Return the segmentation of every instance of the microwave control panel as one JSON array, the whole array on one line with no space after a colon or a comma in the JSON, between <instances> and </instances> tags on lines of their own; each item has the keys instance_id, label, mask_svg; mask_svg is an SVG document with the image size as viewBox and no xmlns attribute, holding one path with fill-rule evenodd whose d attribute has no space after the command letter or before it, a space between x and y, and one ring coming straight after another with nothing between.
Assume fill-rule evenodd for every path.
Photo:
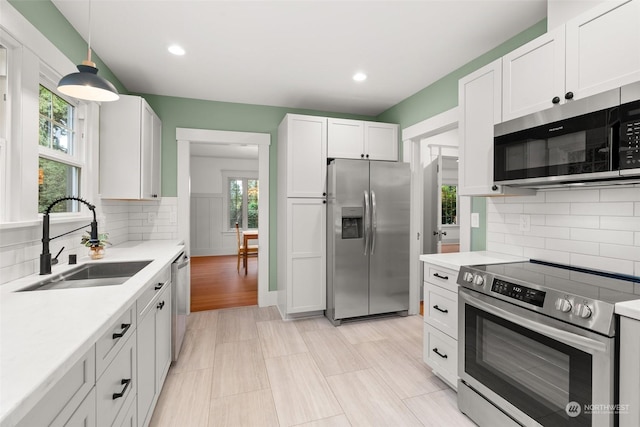
<instances>
[{"instance_id":1,"label":"microwave control panel","mask_svg":"<svg viewBox=\"0 0 640 427\"><path fill-rule=\"evenodd\" d=\"M640 101L636 101L622 106L621 113L622 120L620 131L620 145L619 149L620 155L620 169L640 168Z\"/></svg>"}]
</instances>

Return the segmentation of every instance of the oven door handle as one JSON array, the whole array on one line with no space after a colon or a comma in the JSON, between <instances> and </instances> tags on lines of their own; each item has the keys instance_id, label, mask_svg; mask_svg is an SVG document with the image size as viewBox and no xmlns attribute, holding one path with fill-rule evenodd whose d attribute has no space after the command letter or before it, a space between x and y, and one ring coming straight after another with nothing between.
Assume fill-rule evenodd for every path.
<instances>
[{"instance_id":1,"label":"oven door handle","mask_svg":"<svg viewBox=\"0 0 640 427\"><path fill-rule=\"evenodd\" d=\"M486 302L482 299L487 298L482 295L475 296L470 294L467 290L461 288L459 295L465 302L484 311L533 331L591 354L598 353L603 353L609 351L605 343L567 331L559 329L546 323L529 319L510 312L502 308Z\"/></svg>"}]
</instances>

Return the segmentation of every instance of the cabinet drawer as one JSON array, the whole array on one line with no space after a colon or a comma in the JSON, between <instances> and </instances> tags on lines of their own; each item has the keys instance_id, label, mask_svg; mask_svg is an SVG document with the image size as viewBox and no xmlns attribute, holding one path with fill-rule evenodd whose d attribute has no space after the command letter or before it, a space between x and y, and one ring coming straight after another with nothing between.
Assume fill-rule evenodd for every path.
<instances>
[{"instance_id":1,"label":"cabinet drawer","mask_svg":"<svg viewBox=\"0 0 640 427\"><path fill-rule=\"evenodd\" d=\"M96 376L99 378L121 348L122 348L128 337L134 334L136 326L135 305L132 305L119 319L115 321L109 329L96 343Z\"/></svg>"},{"instance_id":2,"label":"cabinet drawer","mask_svg":"<svg viewBox=\"0 0 640 427\"><path fill-rule=\"evenodd\" d=\"M137 384L136 371L136 340L132 334L125 342L123 347L118 353L96 384L97 404L97 427L103 427L112 426L121 409L128 406L135 397Z\"/></svg>"},{"instance_id":3,"label":"cabinet drawer","mask_svg":"<svg viewBox=\"0 0 640 427\"><path fill-rule=\"evenodd\" d=\"M458 271L440 267L425 263L424 268L424 281L444 288L457 293L458 287L457 282Z\"/></svg>"},{"instance_id":4,"label":"cabinet drawer","mask_svg":"<svg viewBox=\"0 0 640 427\"><path fill-rule=\"evenodd\" d=\"M153 306L151 302L160 291L167 284L170 279L170 266L166 266L150 281L142 295L141 294L137 301L137 311L138 319L143 316Z\"/></svg>"},{"instance_id":5,"label":"cabinet drawer","mask_svg":"<svg viewBox=\"0 0 640 427\"><path fill-rule=\"evenodd\" d=\"M438 329L456 340L457 338L458 312L457 293L452 292L431 284L427 283L424 290L425 322Z\"/></svg>"},{"instance_id":6,"label":"cabinet drawer","mask_svg":"<svg viewBox=\"0 0 640 427\"><path fill-rule=\"evenodd\" d=\"M423 361L427 364L441 377L449 383L449 385L455 389L457 386L457 360L458 356L457 351L457 341L429 325L425 324L424 332L423 351Z\"/></svg>"},{"instance_id":7,"label":"cabinet drawer","mask_svg":"<svg viewBox=\"0 0 640 427\"><path fill-rule=\"evenodd\" d=\"M65 374L41 400L17 425L18 427L49 426L54 422L61 425L71 418L71 417L93 387L95 383L95 348L93 345L90 350Z\"/></svg>"},{"instance_id":8,"label":"cabinet drawer","mask_svg":"<svg viewBox=\"0 0 640 427\"><path fill-rule=\"evenodd\" d=\"M95 427L97 422L96 417L96 401L95 388L92 388L89 394L68 420L64 421L64 418L59 417L48 427Z\"/></svg>"}]
</instances>

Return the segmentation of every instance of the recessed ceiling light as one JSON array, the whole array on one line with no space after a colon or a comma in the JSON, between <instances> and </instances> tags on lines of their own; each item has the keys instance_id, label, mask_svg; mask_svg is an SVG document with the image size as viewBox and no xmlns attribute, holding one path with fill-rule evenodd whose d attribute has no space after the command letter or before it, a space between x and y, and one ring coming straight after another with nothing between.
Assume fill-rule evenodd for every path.
<instances>
[{"instance_id":1,"label":"recessed ceiling light","mask_svg":"<svg viewBox=\"0 0 640 427\"><path fill-rule=\"evenodd\" d=\"M186 53L184 49L181 46L173 44L175 45L169 45L168 50L169 52L175 55L180 56L184 55Z\"/></svg>"},{"instance_id":2,"label":"recessed ceiling light","mask_svg":"<svg viewBox=\"0 0 640 427\"><path fill-rule=\"evenodd\" d=\"M367 75L365 73L361 72L358 72L353 75L353 80L359 82L363 81L367 79Z\"/></svg>"}]
</instances>

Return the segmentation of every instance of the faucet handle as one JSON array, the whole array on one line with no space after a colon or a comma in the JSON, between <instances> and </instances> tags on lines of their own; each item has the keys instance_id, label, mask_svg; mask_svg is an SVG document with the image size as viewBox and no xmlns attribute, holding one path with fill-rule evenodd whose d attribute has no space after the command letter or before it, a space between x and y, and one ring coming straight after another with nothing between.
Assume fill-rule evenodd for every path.
<instances>
[{"instance_id":1,"label":"faucet handle","mask_svg":"<svg viewBox=\"0 0 640 427\"><path fill-rule=\"evenodd\" d=\"M58 258L62 252L65 248L64 245L59 251L55 257L51 260L51 264L54 265L58 263Z\"/></svg>"}]
</instances>

